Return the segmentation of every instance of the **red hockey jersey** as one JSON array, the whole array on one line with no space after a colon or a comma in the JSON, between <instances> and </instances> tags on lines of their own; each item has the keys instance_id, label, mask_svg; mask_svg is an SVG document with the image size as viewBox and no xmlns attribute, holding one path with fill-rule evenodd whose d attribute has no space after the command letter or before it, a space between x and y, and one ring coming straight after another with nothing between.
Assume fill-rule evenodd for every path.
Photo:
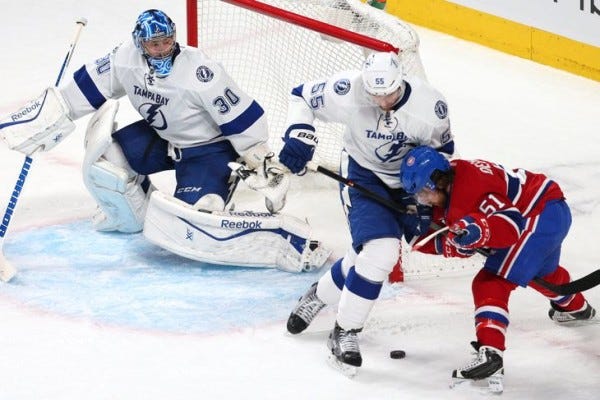
<instances>
[{"instance_id":1,"label":"red hockey jersey","mask_svg":"<svg viewBox=\"0 0 600 400\"><path fill-rule=\"evenodd\" d=\"M541 212L548 201L565 198L558 184L542 174L532 172L522 169L506 169L500 165L484 160L454 160L450 163L455 173L446 208L434 207L433 220L441 225L451 225L467 215L475 213L484 214L488 220L491 235L486 247L495 248L502 248L507 247L515 243L519 237L526 218L536 216ZM436 253L432 241L419 250L429 253Z\"/></svg>"}]
</instances>

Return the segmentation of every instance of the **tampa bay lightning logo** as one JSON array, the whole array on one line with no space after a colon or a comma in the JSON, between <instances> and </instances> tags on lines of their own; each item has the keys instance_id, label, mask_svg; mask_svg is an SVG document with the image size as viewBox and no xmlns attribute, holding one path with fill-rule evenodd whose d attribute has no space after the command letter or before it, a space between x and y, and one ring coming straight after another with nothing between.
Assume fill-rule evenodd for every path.
<instances>
[{"instance_id":1,"label":"tampa bay lightning logo","mask_svg":"<svg viewBox=\"0 0 600 400\"><path fill-rule=\"evenodd\" d=\"M351 88L351 84L349 80L347 79L341 79L337 81L336 81L333 86L334 91L339 95L345 95L349 92Z\"/></svg>"},{"instance_id":2,"label":"tampa bay lightning logo","mask_svg":"<svg viewBox=\"0 0 600 400\"><path fill-rule=\"evenodd\" d=\"M408 150L408 146L406 144L407 138L404 133L398 133L398 138L394 140L384 144L378 147L375 151L376 156L383 162L393 162L398 161L406 154Z\"/></svg>"},{"instance_id":3,"label":"tampa bay lightning logo","mask_svg":"<svg viewBox=\"0 0 600 400\"><path fill-rule=\"evenodd\" d=\"M442 100L438 100L434 108L435 112L438 117L438 118L442 119L446 118L448 112L448 108L446 103Z\"/></svg>"},{"instance_id":4,"label":"tampa bay lightning logo","mask_svg":"<svg viewBox=\"0 0 600 400\"><path fill-rule=\"evenodd\" d=\"M202 65L203 66L198 67L196 71L196 75L198 79L202 82L208 82L212 80L214 76L214 74L212 70L206 66Z\"/></svg>"},{"instance_id":5,"label":"tampa bay lightning logo","mask_svg":"<svg viewBox=\"0 0 600 400\"><path fill-rule=\"evenodd\" d=\"M165 130L168 126L166 119L163 113L160 109L162 105L153 103L143 103L138 109L138 111L150 125L156 130Z\"/></svg>"}]
</instances>

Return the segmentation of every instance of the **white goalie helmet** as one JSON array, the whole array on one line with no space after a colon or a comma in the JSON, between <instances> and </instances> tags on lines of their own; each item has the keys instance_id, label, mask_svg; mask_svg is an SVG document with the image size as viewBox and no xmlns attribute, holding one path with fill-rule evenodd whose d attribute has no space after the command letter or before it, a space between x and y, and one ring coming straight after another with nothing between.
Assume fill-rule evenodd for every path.
<instances>
[{"instance_id":1,"label":"white goalie helmet","mask_svg":"<svg viewBox=\"0 0 600 400\"><path fill-rule=\"evenodd\" d=\"M365 89L368 94L375 96L386 96L393 93L401 87L403 81L402 78L403 72L398 55L392 52L376 52L370 54L363 63L362 72L362 78Z\"/></svg>"}]
</instances>

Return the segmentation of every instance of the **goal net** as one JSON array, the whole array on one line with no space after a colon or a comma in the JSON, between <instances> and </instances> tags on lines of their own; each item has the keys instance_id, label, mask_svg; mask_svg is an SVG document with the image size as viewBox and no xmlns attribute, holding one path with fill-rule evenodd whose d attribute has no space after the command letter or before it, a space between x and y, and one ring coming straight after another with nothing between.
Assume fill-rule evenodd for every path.
<instances>
[{"instance_id":1,"label":"goal net","mask_svg":"<svg viewBox=\"0 0 600 400\"><path fill-rule=\"evenodd\" d=\"M281 138L286 129L287 105L291 89L306 81L327 77L341 70L360 69L365 58L371 51L394 51L398 53L406 75L426 78L418 51L419 43L418 36L411 26L395 17L355 0L218 0L187 0L188 45L199 47L215 60L222 62L228 72L239 85L262 105L267 115L271 148L278 153L283 144ZM440 257L407 252L408 245L403 244L402 267L406 277L420 277L464 271L466 263L444 260ZM345 128L342 124L326 123L317 120L314 125L320 137L314 159L320 165L337 171L342 146L341 137Z\"/></svg>"}]
</instances>

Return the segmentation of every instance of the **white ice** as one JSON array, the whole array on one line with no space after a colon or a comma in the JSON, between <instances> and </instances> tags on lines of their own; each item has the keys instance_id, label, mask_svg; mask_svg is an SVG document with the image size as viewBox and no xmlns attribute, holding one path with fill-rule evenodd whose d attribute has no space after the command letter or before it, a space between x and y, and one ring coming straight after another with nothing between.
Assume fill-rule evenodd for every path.
<instances>
[{"instance_id":1,"label":"white ice","mask_svg":"<svg viewBox=\"0 0 600 400\"><path fill-rule=\"evenodd\" d=\"M378 302L361 337L364 366L352 381L333 370L326 364L326 339L335 317L334 310L325 311L304 334L294 337L285 333L285 316L257 326L216 333L174 333L130 328L61 314L20 302L18 297L7 295L8 284L0 284L0 399L238 399L457 399L480 398L479 394L448 389L450 371L471 359L468 343L474 339L469 275L461 277L407 281L394 297ZM421 40L421 52L430 81L444 92L449 103L453 129L462 157L488 159L513 167L525 167L546 172L561 182L572 208L575 222L564 245L562 262L576 278L600 267L596 227L600 225L600 172L598 128L600 97L600 83L417 27ZM166 10L178 24L180 41L185 41L184 1L120 1L58 0L50 2L23 0L16 2L2 1L2 64L0 76L0 115L11 111L54 82L78 17L89 19L67 73L71 73L84 62L101 57L130 34L135 18L143 9L155 7ZM511 323L508 331L504 399L595 399L600 391L600 325L571 328L557 326L547 318L548 302L533 290L518 289L511 298ZM34 229L86 220L95 208L81 181L82 139L87 119L82 119L76 132L52 152L37 155L6 238ZM349 240L336 192L305 192L291 194L287 212L308 216L315 226L315 233L341 256ZM7 202L24 157L2 147L0 159L0 198ZM161 190L171 191L172 181L168 173L155 178ZM600 308L600 290L593 289L585 294L593 305ZM405 349L407 358L394 361L387 356L392 349ZM136 118L123 101L120 117L126 123ZM53 254L33 254L43 260ZM283 316L294 306L291 300ZM227 309L222 310L223 318L229 318Z\"/></svg>"}]
</instances>

